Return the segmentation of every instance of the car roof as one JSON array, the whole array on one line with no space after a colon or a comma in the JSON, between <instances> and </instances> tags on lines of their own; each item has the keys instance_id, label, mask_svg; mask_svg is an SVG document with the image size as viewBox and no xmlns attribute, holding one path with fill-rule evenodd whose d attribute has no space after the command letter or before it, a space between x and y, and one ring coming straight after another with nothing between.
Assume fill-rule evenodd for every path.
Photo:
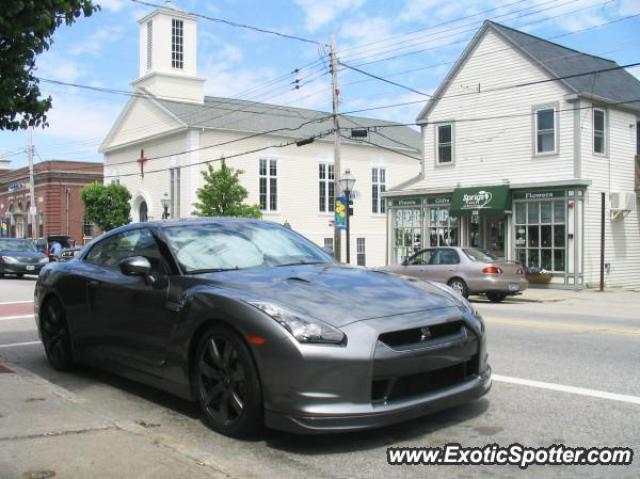
<instances>
[{"instance_id":1,"label":"car roof","mask_svg":"<svg viewBox=\"0 0 640 479\"><path fill-rule=\"evenodd\" d=\"M258 224L269 224L282 226L281 224L274 222L260 219L231 217L196 217L193 218L158 220L143 222L130 223L108 231L109 235L113 233L117 233L139 228L145 226L160 229L171 227L205 224L235 223Z\"/></svg>"}]
</instances>

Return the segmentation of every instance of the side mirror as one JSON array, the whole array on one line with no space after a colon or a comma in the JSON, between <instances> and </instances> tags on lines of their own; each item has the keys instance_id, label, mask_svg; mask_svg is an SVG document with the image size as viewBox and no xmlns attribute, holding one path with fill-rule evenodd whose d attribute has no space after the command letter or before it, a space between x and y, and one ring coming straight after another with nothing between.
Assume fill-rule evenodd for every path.
<instances>
[{"instance_id":1,"label":"side mirror","mask_svg":"<svg viewBox=\"0 0 640 479\"><path fill-rule=\"evenodd\" d=\"M123 274L131 276L148 276L151 272L151 265L148 259L144 257L140 256L132 256L124 259L119 263L119 267Z\"/></svg>"}]
</instances>

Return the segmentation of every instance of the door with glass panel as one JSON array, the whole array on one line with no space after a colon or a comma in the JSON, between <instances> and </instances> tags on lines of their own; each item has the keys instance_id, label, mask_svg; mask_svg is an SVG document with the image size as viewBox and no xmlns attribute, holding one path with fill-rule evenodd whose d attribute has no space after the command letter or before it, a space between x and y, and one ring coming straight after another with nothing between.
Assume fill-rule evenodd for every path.
<instances>
[{"instance_id":1,"label":"door with glass panel","mask_svg":"<svg viewBox=\"0 0 640 479\"><path fill-rule=\"evenodd\" d=\"M395 263L399 264L412 255L421 248L422 243L421 224L421 210L418 208L408 208L406 209L399 209L395 210L394 219L395 255Z\"/></svg>"},{"instance_id":2,"label":"door with glass panel","mask_svg":"<svg viewBox=\"0 0 640 479\"><path fill-rule=\"evenodd\" d=\"M544 200L539 201L515 202L515 237L516 257L517 261L529 267L538 267L553 272L565 272L566 268L566 200Z\"/></svg>"},{"instance_id":3,"label":"door with glass panel","mask_svg":"<svg viewBox=\"0 0 640 479\"><path fill-rule=\"evenodd\" d=\"M430 246L434 247L443 246L457 246L459 243L459 235L458 218L450 216L448 207L430 207L428 218L428 230Z\"/></svg>"}]
</instances>

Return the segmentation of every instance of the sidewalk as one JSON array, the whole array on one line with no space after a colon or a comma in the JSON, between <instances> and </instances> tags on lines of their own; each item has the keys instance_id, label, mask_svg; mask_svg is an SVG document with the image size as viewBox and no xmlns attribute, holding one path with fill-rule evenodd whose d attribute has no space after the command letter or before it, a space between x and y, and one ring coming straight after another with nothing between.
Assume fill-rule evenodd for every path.
<instances>
[{"instance_id":1,"label":"sidewalk","mask_svg":"<svg viewBox=\"0 0 640 479\"><path fill-rule=\"evenodd\" d=\"M0 479L45 478L53 477L68 478L161 478L222 478L228 476L216 468L151 436L144 427L134 423L117 423L88 411L83 406L83 402L70 392L13 365L0 362Z\"/></svg>"},{"instance_id":2,"label":"sidewalk","mask_svg":"<svg viewBox=\"0 0 640 479\"><path fill-rule=\"evenodd\" d=\"M578 290L562 289L557 289L534 287L530 287L520 295L509 297L506 301L519 302L546 303L560 302L574 300L597 301L601 299L605 299L610 302L614 297L616 301L635 302L640 301L640 293L633 291L616 288L605 289L602 293L597 289L587 288Z\"/></svg>"}]
</instances>

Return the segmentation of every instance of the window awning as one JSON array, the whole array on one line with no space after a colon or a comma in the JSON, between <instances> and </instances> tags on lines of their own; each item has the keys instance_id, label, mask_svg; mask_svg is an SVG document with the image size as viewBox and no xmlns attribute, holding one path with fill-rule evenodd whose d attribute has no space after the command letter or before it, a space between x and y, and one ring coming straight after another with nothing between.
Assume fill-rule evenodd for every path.
<instances>
[{"instance_id":1,"label":"window awning","mask_svg":"<svg viewBox=\"0 0 640 479\"><path fill-rule=\"evenodd\" d=\"M460 188L455 189L452 196L450 212L451 216L471 216L475 214L484 216L501 215L507 210L511 210L510 193L510 189L508 185L500 185L496 186L492 186Z\"/></svg>"}]
</instances>

